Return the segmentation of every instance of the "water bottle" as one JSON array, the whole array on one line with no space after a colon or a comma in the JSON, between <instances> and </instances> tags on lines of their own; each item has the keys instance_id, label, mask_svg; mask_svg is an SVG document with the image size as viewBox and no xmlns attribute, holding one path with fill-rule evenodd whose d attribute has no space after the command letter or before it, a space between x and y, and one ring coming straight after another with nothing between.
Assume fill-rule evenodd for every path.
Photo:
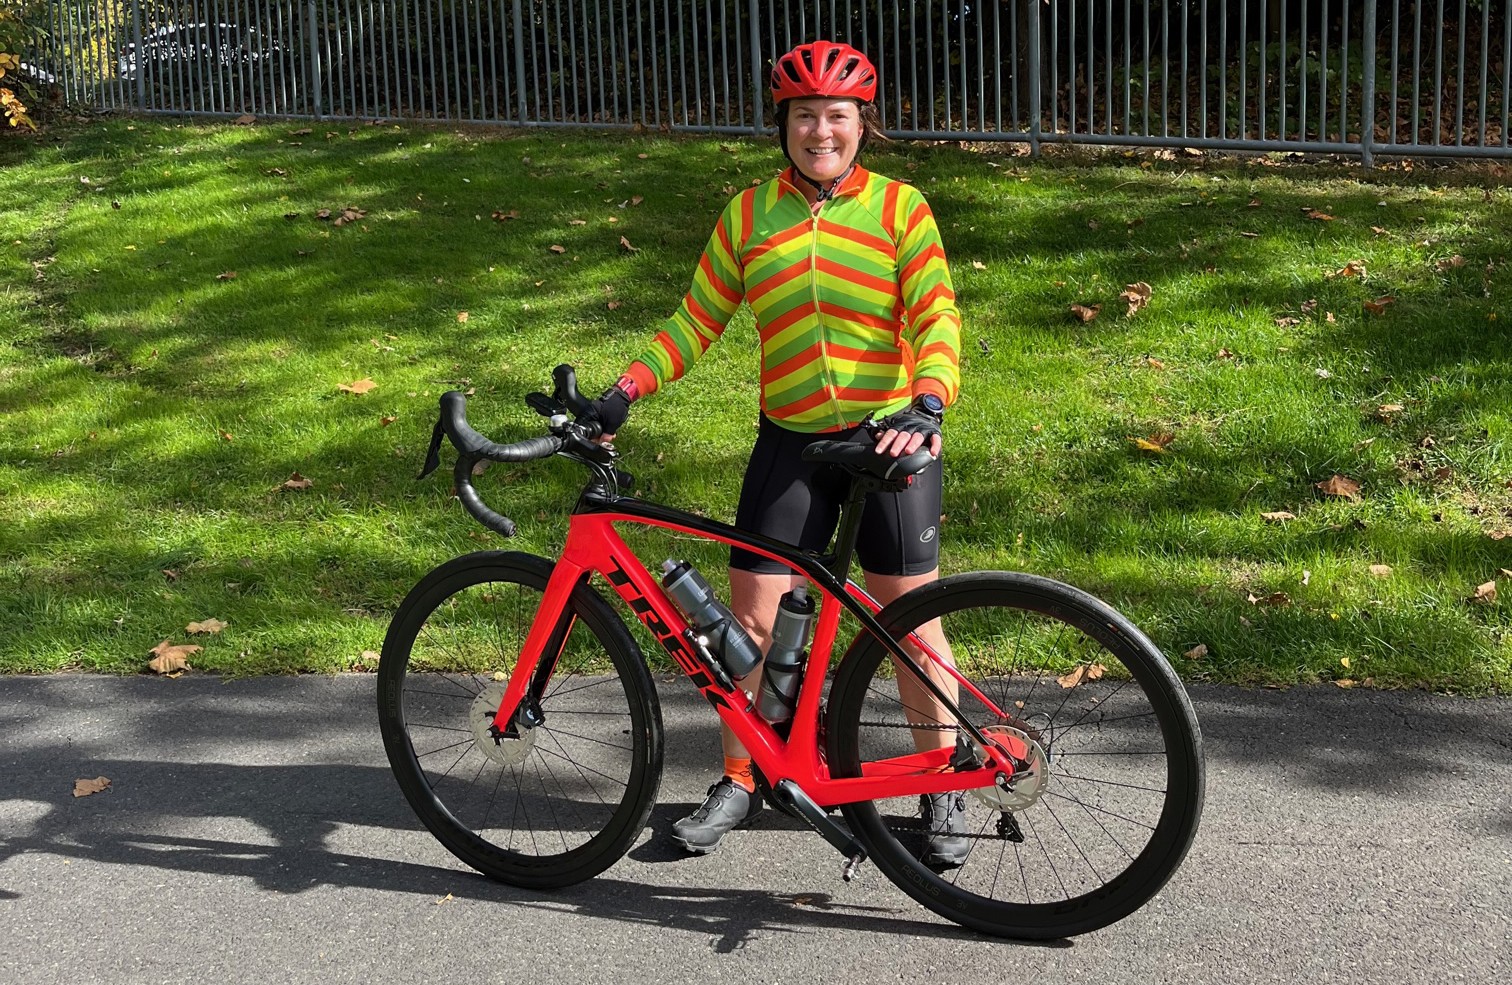
<instances>
[{"instance_id":1,"label":"water bottle","mask_svg":"<svg viewBox=\"0 0 1512 985\"><path fill-rule=\"evenodd\" d=\"M729 609L716 598L710 586L700 573L687 562L678 562L668 559L663 564L663 586L696 631L707 639L707 646L734 678L741 678L752 672L761 661L761 651Z\"/></svg>"},{"instance_id":2,"label":"water bottle","mask_svg":"<svg viewBox=\"0 0 1512 985\"><path fill-rule=\"evenodd\" d=\"M807 586L800 585L782 596L773 625L771 642L767 655L757 706L758 714L770 724L777 725L790 720L796 707L796 698L806 660L805 650L815 609L813 601L807 597Z\"/></svg>"}]
</instances>

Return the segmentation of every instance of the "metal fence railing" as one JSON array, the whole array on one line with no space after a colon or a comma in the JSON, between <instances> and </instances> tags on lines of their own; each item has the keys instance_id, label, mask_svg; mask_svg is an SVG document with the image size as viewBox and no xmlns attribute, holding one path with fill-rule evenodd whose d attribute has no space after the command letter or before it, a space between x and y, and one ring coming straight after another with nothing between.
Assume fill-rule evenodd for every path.
<instances>
[{"instance_id":1,"label":"metal fence railing","mask_svg":"<svg viewBox=\"0 0 1512 985\"><path fill-rule=\"evenodd\" d=\"M52 0L47 6L37 58L67 99L110 111L471 121L520 126L640 127L711 132L759 132L765 127L764 81L772 59L797 41L821 36L847 40L871 53L879 68L883 124L899 137L1077 143L1339 152L1371 159L1377 154L1512 156L1508 127L1512 34L1507 0L679 0Z\"/></svg>"}]
</instances>

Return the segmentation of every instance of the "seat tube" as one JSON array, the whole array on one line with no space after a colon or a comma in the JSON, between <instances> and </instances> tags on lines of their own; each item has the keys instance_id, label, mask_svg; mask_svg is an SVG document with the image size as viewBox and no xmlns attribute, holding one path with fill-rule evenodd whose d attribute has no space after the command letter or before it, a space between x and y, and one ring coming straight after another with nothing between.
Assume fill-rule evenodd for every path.
<instances>
[{"instance_id":1,"label":"seat tube","mask_svg":"<svg viewBox=\"0 0 1512 985\"><path fill-rule=\"evenodd\" d=\"M566 635L556 639L557 652L545 652L563 618L572 618L570 599L572 592L588 573L581 565L562 559L556 563L549 580L494 720L495 727L502 732L507 728L524 698L543 658L554 663L560 655L560 646Z\"/></svg>"}]
</instances>

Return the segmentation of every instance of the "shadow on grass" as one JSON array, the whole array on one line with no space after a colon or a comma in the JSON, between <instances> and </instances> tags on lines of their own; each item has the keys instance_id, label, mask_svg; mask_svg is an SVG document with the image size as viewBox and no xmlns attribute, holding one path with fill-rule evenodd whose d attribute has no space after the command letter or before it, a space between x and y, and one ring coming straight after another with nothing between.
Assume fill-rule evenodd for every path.
<instances>
[{"instance_id":1,"label":"shadow on grass","mask_svg":"<svg viewBox=\"0 0 1512 985\"><path fill-rule=\"evenodd\" d=\"M656 138L562 145L551 135L330 127L297 142L298 124L233 129L111 124L72 135L65 145L6 149L13 164L47 157L49 175L72 186L67 220L52 232L54 242L30 247L59 259L43 273L48 329L21 343L37 367L23 386L0 384L0 411L34 414L39 389L59 406L90 407L97 434L0 437L0 453L45 491L99 489L145 514L200 518L241 513L307 531L298 540L317 571L322 565L363 573L326 584L311 573L309 610L381 610L474 526L445 497L446 476L410 483L433 421L434 393L476 385L475 418L502 438L524 436L536 426L517 402L558 360L577 361L606 379L647 340L677 303L714 218L733 189L770 175L780 162L773 148ZM982 504L993 522L948 525L947 566L952 548L1000 555L1010 530L1053 532L1064 552L1093 554L1142 516L1152 531L1181 531L1183 518L1310 503L1313 483L1346 465L1378 489L1397 481L1397 462L1345 430L1283 428L1294 408L1273 408L1278 428L1227 440L1178 439L1181 464L1152 462L1129 449L1139 428L1203 417L1202 396L1118 375L1157 345L1193 369L1189 379L1218 388L1224 368L1206 365L1227 342L1223 325L1249 325L1260 344L1238 353L1246 372L1274 362L1272 348L1295 362L1369 367L1337 373L1318 399L1353 407L1405 392L1411 423L1375 430L1410 442L1465 431L1512 405L1510 318L1488 323L1485 310L1509 287L1502 230L1512 225L1512 200L1501 194L1471 219L1397 174L1344 173L1371 182L1342 185L1332 170L1298 172L1277 187L1278 170L1217 161L1201 168L1210 188L1171 166L1147 170L1008 159L995 172L977 155L941 148L896 148L868 158L870 167L915 181L929 196L953 261L963 309L966 385L1002 376L1018 348L1035 355L1077 351L1102 358L1103 384L1127 399L1153 394L1135 417L1113 406L1068 422L1061 446L1007 433L1001 455L970 451L951 458L947 511ZM123 548L106 507L70 502L24 516L3 538L8 552L53 549L68 556L39 586L17 583L24 612L46 608L47 595L89 580L129 584L162 568L187 568L207 584L261 585L287 579L277 555L256 555L250 571L182 531ZM1095 573L1085 583L1150 623L1167 649L1181 646L1256 614L1242 598L1202 597L1205 586ZM740 475L746 447L683 449L691 394L636 414L640 460L626 460L667 502L703 475ZM495 471L503 511L542 526L536 545L557 539L580 480L569 468ZM1424 526L1392 547L1430 571L1457 565L1512 566L1504 544ZM1291 673L1290 647L1351 640L1326 609L1266 613L1284 631L1249 654L1270 672ZM1440 633L1414 639L1412 623L1379 625L1384 650L1447 648L1482 661L1492 646L1475 620L1443 618ZM1373 528L1295 532L1238 548L1246 564L1323 548L1367 551ZM43 634L23 618L3 646L17 650L98 633L98 614L48 617ZM1152 554L1234 555L1236 547L1201 531L1154 533L1143 548ZM335 393L336 383L383 372L424 374L414 397L382 389L371 400ZM1477 454L1479 472L1498 477L1507 468L1494 436L1434 454L1456 464ZM340 519L381 524L412 503L391 544L351 543ZM1120 317L1116 291L1133 280L1153 287L1152 306L1133 320ZM1422 237L1465 263L1441 271L1410 257ZM751 374L742 352L720 354L736 371L701 369L706 387ZM368 216L340 229L313 219L316 208L365 208ZM278 492L292 472L319 477L312 496ZM1071 301L1101 301L1104 313L1083 325L1066 313ZM1369 283L1329 275L1351 259L1366 259ZM1359 307L1389 291L1397 299L1386 317L1367 316ZM163 154L154 134L168 128L184 154ZM733 511L733 486L702 508ZM645 461L654 450L677 450L666 466ZM120 243L123 216L142 243ZM193 440L162 441L194 421Z\"/></svg>"}]
</instances>

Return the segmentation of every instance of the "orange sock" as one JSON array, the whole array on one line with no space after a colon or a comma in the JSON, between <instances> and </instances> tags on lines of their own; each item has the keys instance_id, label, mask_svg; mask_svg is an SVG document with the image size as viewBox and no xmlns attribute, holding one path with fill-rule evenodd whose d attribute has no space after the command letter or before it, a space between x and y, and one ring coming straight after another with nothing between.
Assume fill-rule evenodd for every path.
<instances>
[{"instance_id":1,"label":"orange sock","mask_svg":"<svg viewBox=\"0 0 1512 985\"><path fill-rule=\"evenodd\" d=\"M754 792L755 786L751 765L752 761L749 757L734 757L726 755L724 759L724 774L748 792Z\"/></svg>"}]
</instances>

